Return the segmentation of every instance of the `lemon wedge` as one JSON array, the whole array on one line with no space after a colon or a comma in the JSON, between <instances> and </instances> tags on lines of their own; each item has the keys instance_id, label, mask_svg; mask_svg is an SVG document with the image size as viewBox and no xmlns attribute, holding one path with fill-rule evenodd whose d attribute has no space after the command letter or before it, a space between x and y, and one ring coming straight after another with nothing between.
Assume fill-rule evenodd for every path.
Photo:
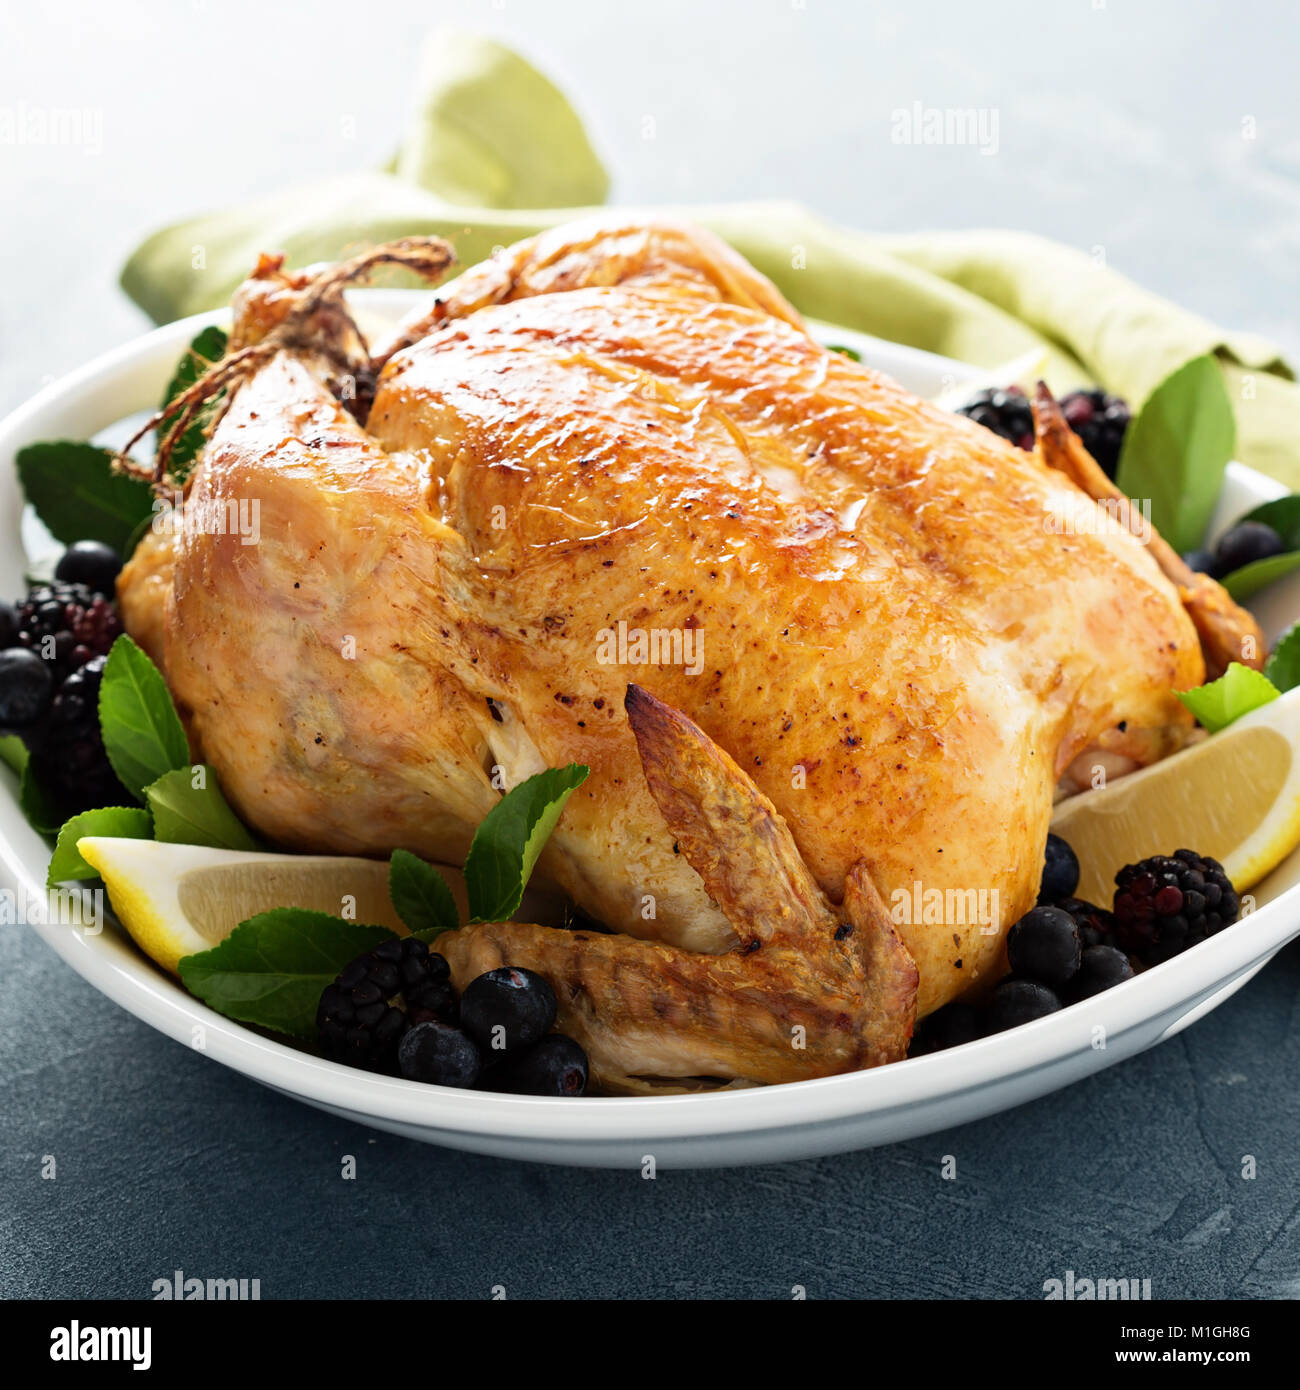
<instances>
[{"instance_id":1,"label":"lemon wedge","mask_svg":"<svg viewBox=\"0 0 1300 1390\"><path fill-rule=\"evenodd\" d=\"M279 907L308 908L405 932L388 896L388 863L360 858L239 852L137 839L90 836L79 840L78 850L103 878L114 913L141 949L158 964L175 975L180 958L213 947L249 916ZM454 870L444 870L463 916L466 910L463 880Z\"/></svg>"},{"instance_id":2,"label":"lemon wedge","mask_svg":"<svg viewBox=\"0 0 1300 1390\"><path fill-rule=\"evenodd\" d=\"M1081 794L1061 804L1053 818L1052 829L1072 846L1082 866L1078 898L1109 905L1117 870L1148 856L1186 848L1217 858L1239 894L1254 886L1300 844L1300 688L1261 707L1193 747L1100 789Z\"/></svg>"}]
</instances>

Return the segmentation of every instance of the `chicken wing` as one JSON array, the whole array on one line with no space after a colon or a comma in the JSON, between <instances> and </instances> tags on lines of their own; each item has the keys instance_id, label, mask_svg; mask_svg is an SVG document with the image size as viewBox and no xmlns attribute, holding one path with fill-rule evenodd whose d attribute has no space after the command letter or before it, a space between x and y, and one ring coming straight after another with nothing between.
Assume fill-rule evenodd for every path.
<instances>
[{"instance_id":1,"label":"chicken wing","mask_svg":"<svg viewBox=\"0 0 1300 1390\"><path fill-rule=\"evenodd\" d=\"M448 959L458 989L486 970L505 964L532 969L554 981L560 1004L559 1027L584 1044L596 1083L605 1092L648 1093L681 1088L684 1081L779 1083L883 1064L905 1056L915 1017L917 971L860 861L850 872L843 908L834 909L802 862L787 826L746 775L696 725L633 684L624 701L651 792L677 845L741 940L739 948L719 955L693 954L663 943L511 922L475 925L441 936L433 947Z\"/></svg>"}]
</instances>

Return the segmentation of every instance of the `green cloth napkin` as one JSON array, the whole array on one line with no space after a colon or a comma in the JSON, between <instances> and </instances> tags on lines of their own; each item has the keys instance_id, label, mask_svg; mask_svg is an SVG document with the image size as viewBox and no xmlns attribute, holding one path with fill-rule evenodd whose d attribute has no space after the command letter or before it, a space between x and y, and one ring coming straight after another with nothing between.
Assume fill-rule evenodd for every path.
<instances>
[{"instance_id":1,"label":"green cloth napkin","mask_svg":"<svg viewBox=\"0 0 1300 1390\"><path fill-rule=\"evenodd\" d=\"M882 236L842 229L789 202L654 209L695 220L720 234L774 282L803 314L990 368L1037 349L1047 351L1046 378L1057 392L1093 381L1138 405L1165 375L1192 356L1213 352L1220 362L1237 411L1239 457L1300 491L1300 386L1276 347L1251 335L1228 333L1142 289L1078 251L1025 233L991 230ZM293 266L331 259L363 245L411 234L439 234L453 242L462 266L484 259L496 247L595 210L607 195L608 177L571 105L552 83L518 55L486 38L442 31L430 36L423 52L419 101L400 149L385 170L340 174L167 227L143 242L122 270L123 289L158 323L225 304L263 250L284 250Z\"/></svg>"}]
</instances>

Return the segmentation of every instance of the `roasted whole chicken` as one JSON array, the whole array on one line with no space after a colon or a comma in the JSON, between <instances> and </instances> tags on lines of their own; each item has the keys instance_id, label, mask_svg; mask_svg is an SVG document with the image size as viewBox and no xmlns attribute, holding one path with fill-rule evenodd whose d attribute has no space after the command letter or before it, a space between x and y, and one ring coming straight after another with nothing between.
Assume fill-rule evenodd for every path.
<instances>
[{"instance_id":1,"label":"roasted whole chicken","mask_svg":"<svg viewBox=\"0 0 1300 1390\"><path fill-rule=\"evenodd\" d=\"M203 389L224 388L224 410L186 490L185 509L217 516L255 500L261 517L256 545L232 527L189 526L146 538L119 581L126 626L164 669L193 741L244 820L285 849L383 856L396 847L456 863L501 790L550 765L588 764L537 870L596 925L475 924L439 941L458 985L501 962L540 970L557 989L561 1026L588 1049L595 1084L610 1093L801 1080L902 1058L916 1017L999 976L1006 928L1034 903L1054 797L1182 748L1194 726L1173 692L1265 647L1250 619L1154 538L1096 523L1109 486L1044 392L1038 404L1039 448L1026 453L814 341L776 289L714 237L689 226L606 219L557 229L508 249L449 284L387 344L365 344L341 291L374 263L392 259L437 276L451 259L443 243L414 238L325 271L294 273L267 256L236 296L231 352Z\"/></svg>"}]
</instances>

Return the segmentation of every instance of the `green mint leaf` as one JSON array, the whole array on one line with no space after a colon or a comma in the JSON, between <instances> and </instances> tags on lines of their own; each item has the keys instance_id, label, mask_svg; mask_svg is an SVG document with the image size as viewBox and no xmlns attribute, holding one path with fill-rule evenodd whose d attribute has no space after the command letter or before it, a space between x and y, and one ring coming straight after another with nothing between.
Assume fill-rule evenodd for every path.
<instances>
[{"instance_id":1,"label":"green mint leaf","mask_svg":"<svg viewBox=\"0 0 1300 1390\"><path fill-rule=\"evenodd\" d=\"M99 696L99 717L107 758L121 782L137 799L144 801L144 790L170 770L189 767L189 751L186 736L161 673L145 653L127 635L117 637L107 659Z\"/></svg>"},{"instance_id":2,"label":"green mint leaf","mask_svg":"<svg viewBox=\"0 0 1300 1390\"><path fill-rule=\"evenodd\" d=\"M221 791L214 771L205 765L170 771L144 789L145 799L153 817L155 839L170 843L187 844L239 851L253 851L259 848L258 843L235 814Z\"/></svg>"},{"instance_id":3,"label":"green mint leaf","mask_svg":"<svg viewBox=\"0 0 1300 1390\"><path fill-rule=\"evenodd\" d=\"M395 936L388 928L348 921L326 913L296 908L281 908L262 913L242 922L227 938L209 950L182 958L177 966L183 983L191 993L220 1013L235 1020L287 1034L306 1041L314 1040L320 995L350 960Z\"/></svg>"},{"instance_id":4,"label":"green mint leaf","mask_svg":"<svg viewBox=\"0 0 1300 1390\"><path fill-rule=\"evenodd\" d=\"M1137 502L1151 501L1151 523L1176 551L1184 552L1200 545L1221 489L1225 468L1235 449L1235 421L1230 399L1215 358L1207 355L1191 359L1157 386L1129 425L1122 448L1116 482L1121 491Z\"/></svg>"},{"instance_id":5,"label":"green mint leaf","mask_svg":"<svg viewBox=\"0 0 1300 1390\"><path fill-rule=\"evenodd\" d=\"M1238 519L1237 525L1245 521L1258 521L1268 525L1278 532L1283 541L1287 551L1300 550L1300 494L1291 494L1259 505Z\"/></svg>"},{"instance_id":6,"label":"green mint leaf","mask_svg":"<svg viewBox=\"0 0 1300 1390\"><path fill-rule=\"evenodd\" d=\"M54 887L57 883L99 878L99 872L85 861L79 853L78 844L83 837L102 836L120 838L151 839L153 832L149 812L140 808L103 808L83 812L66 821L60 830L47 875L47 887Z\"/></svg>"},{"instance_id":7,"label":"green mint leaf","mask_svg":"<svg viewBox=\"0 0 1300 1390\"><path fill-rule=\"evenodd\" d=\"M1300 685L1300 622L1296 622L1277 642L1265 666L1264 674L1282 694Z\"/></svg>"},{"instance_id":8,"label":"green mint leaf","mask_svg":"<svg viewBox=\"0 0 1300 1390\"><path fill-rule=\"evenodd\" d=\"M2 735L0 739L0 760L12 770L20 776L27 764L29 755L26 745L18 735Z\"/></svg>"},{"instance_id":9,"label":"green mint leaf","mask_svg":"<svg viewBox=\"0 0 1300 1390\"><path fill-rule=\"evenodd\" d=\"M54 798L35 776L32 765L29 761L22 770L19 793L20 808L29 824L41 834L53 837L57 835L64 820Z\"/></svg>"},{"instance_id":10,"label":"green mint leaf","mask_svg":"<svg viewBox=\"0 0 1300 1390\"><path fill-rule=\"evenodd\" d=\"M134 530L153 514L151 489L141 482L111 471L112 453L87 443L62 441L31 444L17 452L17 467L24 494L54 538L66 545L85 538L104 542L124 554Z\"/></svg>"},{"instance_id":11,"label":"green mint leaf","mask_svg":"<svg viewBox=\"0 0 1300 1390\"><path fill-rule=\"evenodd\" d=\"M570 795L590 775L588 767L575 764L547 770L529 778L510 791L487 815L474 836L465 866L471 922L507 921L517 909L538 857Z\"/></svg>"},{"instance_id":12,"label":"green mint leaf","mask_svg":"<svg viewBox=\"0 0 1300 1390\"><path fill-rule=\"evenodd\" d=\"M389 873L389 892L394 907L401 920L411 932L424 938L459 928L459 915L454 895L441 873L416 855L398 848L391 855Z\"/></svg>"},{"instance_id":13,"label":"green mint leaf","mask_svg":"<svg viewBox=\"0 0 1300 1390\"><path fill-rule=\"evenodd\" d=\"M179 363L160 403L163 410L199 379L209 367L224 357L227 345L227 334L219 327L211 325L200 332L193 340ZM206 442L206 428L220 407L224 391L216 394L199 409L192 421L177 441L170 458L169 471L178 481L183 480ZM174 418L161 421L157 433L161 439L174 422Z\"/></svg>"},{"instance_id":14,"label":"green mint leaf","mask_svg":"<svg viewBox=\"0 0 1300 1390\"><path fill-rule=\"evenodd\" d=\"M1263 589L1300 567L1300 549L1252 562L1234 571L1221 581L1224 587L1233 599L1241 604Z\"/></svg>"},{"instance_id":15,"label":"green mint leaf","mask_svg":"<svg viewBox=\"0 0 1300 1390\"><path fill-rule=\"evenodd\" d=\"M1210 683L1186 692L1177 692L1179 698L1205 728L1212 733L1220 731L1246 714L1278 698L1280 692L1264 674L1235 662L1230 664L1224 675Z\"/></svg>"},{"instance_id":16,"label":"green mint leaf","mask_svg":"<svg viewBox=\"0 0 1300 1390\"><path fill-rule=\"evenodd\" d=\"M862 358L860 352L848 346L826 344L827 350L844 356L856 362L861 362Z\"/></svg>"}]
</instances>

